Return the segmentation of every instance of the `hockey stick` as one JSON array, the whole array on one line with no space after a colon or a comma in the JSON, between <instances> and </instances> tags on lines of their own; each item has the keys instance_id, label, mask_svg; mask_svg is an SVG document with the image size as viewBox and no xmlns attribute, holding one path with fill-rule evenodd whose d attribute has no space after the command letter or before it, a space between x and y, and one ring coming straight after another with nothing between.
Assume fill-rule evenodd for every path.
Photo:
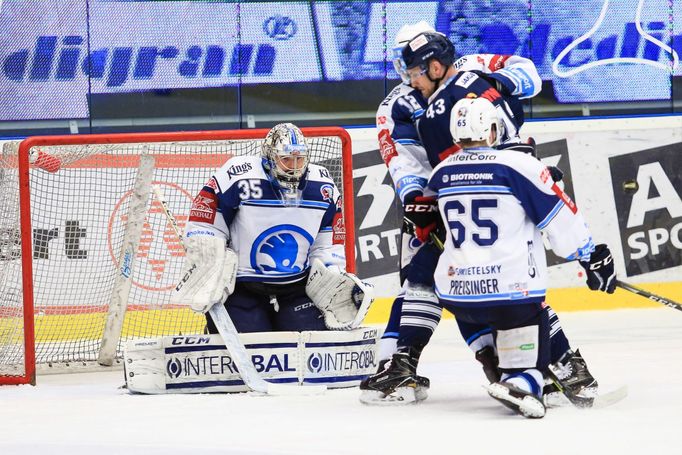
<instances>
[{"instance_id":1,"label":"hockey stick","mask_svg":"<svg viewBox=\"0 0 682 455\"><path fill-rule=\"evenodd\" d=\"M255 368L243 344L239 338L238 332L225 307L221 303L212 306L209 312L229 352L235 363L245 385L254 392L270 395L310 395L323 393L327 390L325 385L297 386L269 383L262 378ZM153 184L153 191L162 208L165 215L183 247L185 249L183 237L176 219L170 210L159 186Z\"/></svg>"},{"instance_id":2,"label":"hockey stick","mask_svg":"<svg viewBox=\"0 0 682 455\"><path fill-rule=\"evenodd\" d=\"M682 311L682 304L678 303L647 291L643 289L616 279L616 286L633 293L639 295L668 307ZM444 245L432 230L429 234L429 238L441 252L444 248ZM410 220L404 217L404 221L416 229L416 225Z\"/></svg>"},{"instance_id":3,"label":"hockey stick","mask_svg":"<svg viewBox=\"0 0 682 455\"><path fill-rule=\"evenodd\" d=\"M575 406L579 408L601 408L609 406L618 402L625 398L628 394L628 390L627 386L622 386L614 390L593 397L587 398L579 402L574 397L570 397L564 387L552 377L552 382L563 395ZM656 298L660 298L638 288L628 289L626 284L616 280L616 285L648 297L657 301ZM432 230L429 234L430 241L435 244L440 251L444 251L444 244ZM416 230L416 225L410 220L404 217L404 221ZM680 306L678 304L661 299L667 305L671 304ZM488 386L483 387L488 391Z\"/></svg>"},{"instance_id":4,"label":"hockey stick","mask_svg":"<svg viewBox=\"0 0 682 455\"><path fill-rule=\"evenodd\" d=\"M649 292L643 289L621 281L616 279L616 286L633 293L639 295L668 307L682 311L682 304L670 300Z\"/></svg>"}]
</instances>

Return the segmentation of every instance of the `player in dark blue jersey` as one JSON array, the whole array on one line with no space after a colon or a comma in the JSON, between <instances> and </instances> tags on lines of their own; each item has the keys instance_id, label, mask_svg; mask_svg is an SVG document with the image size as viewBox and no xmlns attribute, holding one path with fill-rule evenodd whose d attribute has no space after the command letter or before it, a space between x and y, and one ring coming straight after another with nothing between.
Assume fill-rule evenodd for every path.
<instances>
[{"instance_id":1,"label":"player in dark blue jersey","mask_svg":"<svg viewBox=\"0 0 682 455\"><path fill-rule=\"evenodd\" d=\"M410 85L428 100L428 105L415 120L420 143L425 150L430 166L434 167L447 157L460 150L449 133L449 120L453 105L463 98L486 98L493 104L500 119L500 148L509 148L527 152L530 147L519 139L518 131L523 122L523 117L519 99L539 92L539 78L531 77L537 70L519 65L515 68L491 74L475 69L468 72L463 64L454 65L455 54L453 45L443 34L426 32L415 37L403 49L402 55ZM580 394L596 392L597 383L591 375L579 352L572 351L555 313L549 307L547 311L552 327L552 357L553 367L557 372L572 371L569 376L557 374L567 397L578 399ZM432 305L433 301L417 295L413 306L406 297L407 308L403 308L398 337L415 337L414 332L426 344L439 320L436 308L425 310L416 307L425 301ZM495 375L495 352L491 350L492 338L489 331L469 336L473 329L469 330L464 323L460 323L460 330L470 346L484 366L489 379ZM411 267L421 272L418 277L408 276L408 280L431 288L433 284L432 273L439 253L432 243L422 248L413 261L419 263L421 267ZM416 225L423 240L434 225L431 218L423 213L433 213L433 201L418 201L413 210L405 213ZM489 60L476 56L483 66L492 69L499 62L509 57L497 56ZM361 385L364 390L373 390L371 382L381 376L380 372ZM427 394L419 392L417 399L423 399ZM417 384L428 384L424 377ZM382 398L391 399L389 393ZM418 215L411 218L410 212Z\"/></svg>"}]
</instances>

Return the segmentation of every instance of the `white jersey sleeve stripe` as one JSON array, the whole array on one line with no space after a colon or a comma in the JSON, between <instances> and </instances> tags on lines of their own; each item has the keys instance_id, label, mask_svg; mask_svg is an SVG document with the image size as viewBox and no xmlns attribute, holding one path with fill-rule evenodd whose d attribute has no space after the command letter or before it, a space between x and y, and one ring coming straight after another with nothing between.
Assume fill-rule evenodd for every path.
<instances>
[{"instance_id":1,"label":"white jersey sleeve stripe","mask_svg":"<svg viewBox=\"0 0 682 455\"><path fill-rule=\"evenodd\" d=\"M438 191L438 195L443 196L455 194L512 194L512 191L510 187L502 186L477 186L475 187L463 187L445 188Z\"/></svg>"},{"instance_id":2,"label":"white jersey sleeve stripe","mask_svg":"<svg viewBox=\"0 0 682 455\"><path fill-rule=\"evenodd\" d=\"M539 229L543 229L555 218L559 211L565 204L560 200L556 205L550 212L537 226Z\"/></svg>"}]
</instances>

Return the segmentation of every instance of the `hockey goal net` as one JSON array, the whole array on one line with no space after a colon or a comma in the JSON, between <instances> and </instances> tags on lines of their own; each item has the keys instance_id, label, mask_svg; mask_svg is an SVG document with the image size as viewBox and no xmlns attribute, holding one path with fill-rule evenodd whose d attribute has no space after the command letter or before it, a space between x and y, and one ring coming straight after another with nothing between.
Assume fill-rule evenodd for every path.
<instances>
[{"instance_id":1,"label":"hockey goal net","mask_svg":"<svg viewBox=\"0 0 682 455\"><path fill-rule=\"evenodd\" d=\"M151 188L157 184L182 228L186 222L192 200L213 173L231 155L257 154L268 129L207 132L57 136L36 137L4 143L0 160L0 384L35 383L36 370L60 371L100 364L109 365L120 362L122 342L133 337L152 337L203 332L204 318L183 307L169 305L170 294L182 272L184 251ZM311 148L311 162L327 167L342 193L345 220L347 267L354 271L352 164L350 136L342 128L302 128Z\"/></svg>"}]
</instances>

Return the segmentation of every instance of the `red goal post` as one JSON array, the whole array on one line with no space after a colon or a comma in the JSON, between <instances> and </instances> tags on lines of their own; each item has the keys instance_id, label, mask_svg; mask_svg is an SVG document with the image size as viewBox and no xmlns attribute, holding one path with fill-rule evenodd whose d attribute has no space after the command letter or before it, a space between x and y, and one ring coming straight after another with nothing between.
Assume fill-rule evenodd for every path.
<instances>
[{"instance_id":1,"label":"red goal post","mask_svg":"<svg viewBox=\"0 0 682 455\"><path fill-rule=\"evenodd\" d=\"M0 157L0 384L35 384L36 364L43 371L60 371L100 364L108 365L119 362L122 342L133 337L151 337L184 333L199 333L203 327L203 317L168 303L170 292L182 271L183 251L162 212L159 202L149 193L150 185L159 185L182 228L187 220L191 201L211 175L231 155L260 153L260 144L269 129L158 133L45 136L4 143ZM311 162L327 167L342 193L345 230L345 246L348 271L355 271L351 138L344 129L336 127L301 128L311 147ZM102 354L108 344L109 356Z\"/></svg>"}]
</instances>

